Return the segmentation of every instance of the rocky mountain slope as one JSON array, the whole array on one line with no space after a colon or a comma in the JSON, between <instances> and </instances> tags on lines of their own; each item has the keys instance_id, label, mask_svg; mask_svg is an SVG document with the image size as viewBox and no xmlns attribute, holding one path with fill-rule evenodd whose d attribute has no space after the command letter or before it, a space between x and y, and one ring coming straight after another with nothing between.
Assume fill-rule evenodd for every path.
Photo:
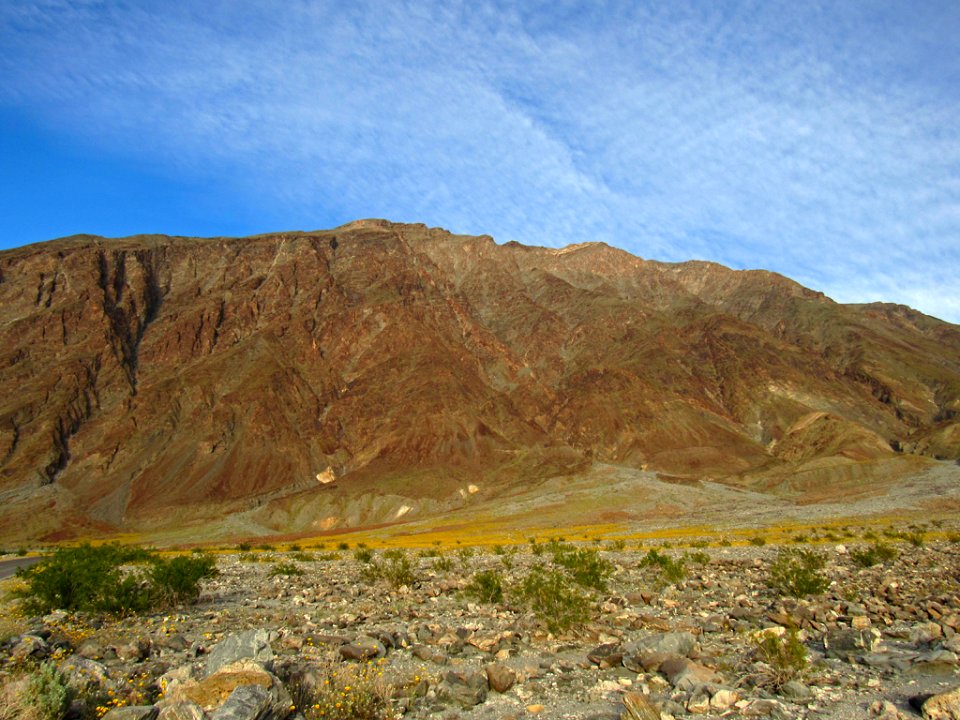
<instances>
[{"instance_id":1,"label":"rocky mountain slope","mask_svg":"<svg viewBox=\"0 0 960 720\"><path fill-rule=\"evenodd\" d=\"M659 472L662 478L709 479L769 493L825 493L838 481L899 477L960 456L960 328L897 305L844 306L772 272L732 270L708 263L661 264L594 242L552 250L452 234L439 229L369 220L319 232L208 239L152 236L117 239L77 236L0 253L0 537L57 537L95 532L138 531L202 522L206 532L241 533L253 526L289 533L417 518L564 475L579 476L601 463Z\"/></svg>"}]
</instances>

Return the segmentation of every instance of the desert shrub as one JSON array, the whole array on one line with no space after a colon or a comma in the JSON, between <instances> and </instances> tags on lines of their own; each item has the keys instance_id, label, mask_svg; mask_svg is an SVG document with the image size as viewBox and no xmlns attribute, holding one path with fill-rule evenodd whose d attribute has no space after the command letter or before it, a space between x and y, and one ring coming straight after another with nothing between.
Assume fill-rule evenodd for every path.
<instances>
[{"instance_id":1,"label":"desert shrub","mask_svg":"<svg viewBox=\"0 0 960 720\"><path fill-rule=\"evenodd\" d=\"M308 720L384 720L395 716L389 711L390 687L383 679L380 666L375 663L353 664L341 664L330 658L322 667L322 680L308 685L301 682L293 685L292 694L294 707Z\"/></svg>"},{"instance_id":2,"label":"desert shrub","mask_svg":"<svg viewBox=\"0 0 960 720\"><path fill-rule=\"evenodd\" d=\"M453 567L453 562L451 558L445 556L441 556L436 558L433 564L433 568L438 571L445 572L449 572Z\"/></svg>"},{"instance_id":3,"label":"desert shrub","mask_svg":"<svg viewBox=\"0 0 960 720\"><path fill-rule=\"evenodd\" d=\"M179 604L196 600L200 591L200 580L213 577L217 574L215 557L205 554L192 556L176 556L169 559L155 558L148 574L153 606Z\"/></svg>"},{"instance_id":4,"label":"desert shrub","mask_svg":"<svg viewBox=\"0 0 960 720\"><path fill-rule=\"evenodd\" d=\"M573 580L580 585L602 591L606 590L606 580L612 574L614 567L610 561L602 558L596 550L583 548L579 549L568 546L558 545L554 551L553 556L553 562L567 570Z\"/></svg>"},{"instance_id":5,"label":"desert shrub","mask_svg":"<svg viewBox=\"0 0 960 720\"><path fill-rule=\"evenodd\" d=\"M285 562L278 562L271 567L268 574L271 577L286 576L284 577L297 576L301 576L305 573L300 567L293 563Z\"/></svg>"},{"instance_id":6,"label":"desert shrub","mask_svg":"<svg viewBox=\"0 0 960 720\"><path fill-rule=\"evenodd\" d=\"M482 603L498 603L503 601L503 590L501 578L498 572L491 570L485 570L476 573L465 587L464 592L467 596L476 600Z\"/></svg>"},{"instance_id":7,"label":"desert shrub","mask_svg":"<svg viewBox=\"0 0 960 720\"><path fill-rule=\"evenodd\" d=\"M857 564L863 567L867 567L891 561L897 557L897 551L892 547L883 543L877 542L870 546L863 548L855 548L850 551L850 557Z\"/></svg>"},{"instance_id":8,"label":"desert shrub","mask_svg":"<svg viewBox=\"0 0 960 720\"><path fill-rule=\"evenodd\" d=\"M710 560L710 555L702 551L698 551L691 553L687 556L691 562L701 565L705 565L709 564Z\"/></svg>"},{"instance_id":9,"label":"desert shrub","mask_svg":"<svg viewBox=\"0 0 960 720\"><path fill-rule=\"evenodd\" d=\"M723 547L728 547L732 546L732 541L728 538L723 538L718 542L718 546ZM665 546L668 547L670 546Z\"/></svg>"},{"instance_id":10,"label":"desert shrub","mask_svg":"<svg viewBox=\"0 0 960 720\"><path fill-rule=\"evenodd\" d=\"M798 544L804 544L809 543L810 539L807 535L802 533L798 533L792 537L792 542Z\"/></svg>"},{"instance_id":11,"label":"desert shrub","mask_svg":"<svg viewBox=\"0 0 960 720\"><path fill-rule=\"evenodd\" d=\"M354 557L358 562L367 563L371 562L374 555L373 551L368 548L357 548L354 552Z\"/></svg>"},{"instance_id":12,"label":"desert shrub","mask_svg":"<svg viewBox=\"0 0 960 720\"><path fill-rule=\"evenodd\" d=\"M0 692L0 720L61 720L65 715L71 699L71 693L64 678L52 662L44 662L28 675L15 681L7 681Z\"/></svg>"},{"instance_id":13,"label":"desert shrub","mask_svg":"<svg viewBox=\"0 0 960 720\"><path fill-rule=\"evenodd\" d=\"M345 542L339 542L337 545L337 549L343 551L349 550L349 543Z\"/></svg>"},{"instance_id":14,"label":"desert shrub","mask_svg":"<svg viewBox=\"0 0 960 720\"><path fill-rule=\"evenodd\" d=\"M268 543L262 543L257 546L257 550L258 549L262 551L270 552L275 550L274 546Z\"/></svg>"},{"instance_id":15,"label":"desert shrub","mask_svg":"<svg viewBox=\"0 0 960 720\"><path fill-rule=\"evenodd\" d=\"M24 547L19 547L16 552L16 556L19 557L24 557L28 554L28 550Z\"/></svg>"},{"instance_id":16,"label":"desert shrub","mask_svg":"<svg viewBox=\"0 0 960 720\"><path fill-rule=\"evenodd\" d=\"M418 556L422 558L431 558L438 557L441 555L440 551L435 548L424 548L418 552Z\"/></svg>"},{"instance_id":17,"label":"desert shrub","mask_svg":"<svg viewBox=\"0 0 960 720\"><path fill-rule=\"evenodd\" d=\"M384 580L394 588L413 585L416 579L413 566L404 551L399 549L391 549L384 552L382 563L374 558L362 570L363 577L368 580Z\"/></svg>"},{"instance_id":18,"label":"desert shrub","mask_svg":"<svg viewBox=\"0 0 960 720\"><path fill-rule=\"evenodd\" d=\"M925 543L925 535L924 531L917 529L903 534L903 538L911 545L918 548L923 546Z\"/></svg>"},{"instance_id":19,"label":"desert shrub","mask_svg":"<svg viewBox=\"0 0 960 720\"><path fill-rule=\"evenodd\" d=\"M502 544L496 544L492 546L491 550L493 554L500 556L504 555L506 551Z\"/></svg>"},{"instance_id":20,"label":"desert shrub","mask_svg":"<svg viewBox=\"0 0 960 720\"><path fill-rule=\"evenodd\" d=\"M292 559L299 562L312 562L316 559L311 553L307 552L298 551L291 555Z\"/></svg>"},{"instance_id":21,"label":"desert shrub","mask_svg":"<svg viewBox=\"0 0 960 720\"><path fill-rule=\"evenodd\" d=\"M243 562L250 562L254 563L263 561L263 558L254 553L250 552L243 552L238 557L238 561Z\"/></svg>"},{"instance_id":22,"label":"desert shrub","mask_svg":"<svg viewBox=\"0 0 960 720\"><path fill-rule=\"evenodd\" d=\"M626 542L623 538L619 538L609 542L607 546L607 550L612 552L616 551L617 552L624 551L626 547Z\"/></svg>"},{"instance_id":23,"label":"desert shrub","mask_svg":"<svg viewBox=\"0 0 960 720\"><path fill-rule=\"evenodd\" d=\"M251 544L247 542L240 542L237 546L238 551L243 552L251 552L252 548Z\"/></svg>"},{"instance_id":24,"label":"desert shrub","mask_svg":"<svg viewBox=\"0 0 960 720\"><path fill-rule=\"evenodd\" d=\"M546 626L551 632L558 633L584 624L590 619L590 598L573 585L568 575L564 571L534 566L518 585L511 598L518 604L533 612Z\"/></svg>"},{"instance_id":25,"label":"desert shrub","mask_svg":"<svg viewBox=\"0 0 960 720\"><path fill-rule=\"evenodd\" d=\"M813 550L805 549L782 549L771 566L767 584L775 590L794 597L803 597L809 595L822 593L829 585L829 581L819 573L825 567L825 557Z\"/></svg>"},{"instance_id":26,"label":"desert shrub","mask_svg":"<svg viewBox=\"0 0 960 720\"><path fill-rule=\"evenodd\" d=\"M299 552L303 549L302 548L299 544L295 543L288 546L287 551L293 553Z\"/></svg>"},{"instance_id":27,"label":"desert shrub","mask_svg":"<svg viewBox=\"0 0 960 720\"><path fill-rule=\"evenodd\" d=\"M946 534L946 538L949 543L955 544L960 543L960 532L951 531Z\"/></svg>"},{"instance_id":28,"label":"desert shrub","mask_svg":"<svg viewBox=\"0 0 960 720\"><path fill-rule=\"evenodd\" d=\"M537 543L536 538L530 538L529 540L531 552L534 556L542 556L544 550L542 545Z\"/></svg>"},{"instance_id":29,"label":"desert shrub","mask_svg":"<svg viewBox=\"0 0 960 720\"><path fill-rule=\"evenodd\" d=\"M753 536L749 539L749 543L754 546L764 546L768 543L765 538L761 536Z\"/></svg>"},{"instance_id":30,"label":"desert shrub","mask_svg":"<svg viewBox=\"0 0 960 720\"><path fill-rule=\"evenodd\" d=\"M117 613L139 612L154 607L193 600L199 593L199 580L216 574L215 561L210 555L178 556L167 560L141 549L108 545L97 547L83 545L76 547L59 549L36 565L17 572L25 584L15 592L28 612L43 613L56 609Z\"/></svg>"},{"instance_id":31,"label":"desert shrub","mask_svg":"<svg viewBox=\"0 0 960 720\"><path fill-rule=\"evenodd\" d=\"M782 638L771 634L762 635L757 641L754 653L754 658L765 665L757 678L758 684L766 686L778 691L788 682L801 676L808 664L808 655L806 647L800 640L796 629L791 628Z\"/></svg>"},{"instance_id":32,"label":"desert shrub","mask_svg":"<svg viewBox=\"0 0 960 720\"><path fill-rule=\"evenodd\" d=\"M676 583L682 581L686 576L685 562L683 558L674 559L661 553L654 549L650 549L640 563L640 567L655 567L659 569L664 579L670 583Z\"/></svg>"}]
</instances>

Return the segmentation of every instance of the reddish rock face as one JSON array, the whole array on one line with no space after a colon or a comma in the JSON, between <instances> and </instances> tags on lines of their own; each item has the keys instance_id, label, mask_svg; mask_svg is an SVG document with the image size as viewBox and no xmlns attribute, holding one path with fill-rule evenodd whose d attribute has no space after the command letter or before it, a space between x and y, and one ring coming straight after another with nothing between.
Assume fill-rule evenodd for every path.
<instances>
[{"instance_id":1,"label":"reddish rock face","mask_svg":"<svg viewBox=\"0 0 960 720\"><path fill-rule=\"evenodd\" d=\"M666 264L647 261L599 243L547 250L382 221L361 221L329 231L215 240L143 236L116 240L79 236L0 253L0 537L53 537L102 531L170 527L205 518L229 528L230 519L255 510L279 531L317 528L319 506L367 503L366 521L391 520L376 508L376 498L388 494L440 503L474 481L492 495L539 478L577 472L597 460L687 476L745 476L827 457L866 462L902 451L956 458L960 453L960 328L896 305L841 306L774 273L734 271L707 263Z\"/></svg>"}]
</instances>

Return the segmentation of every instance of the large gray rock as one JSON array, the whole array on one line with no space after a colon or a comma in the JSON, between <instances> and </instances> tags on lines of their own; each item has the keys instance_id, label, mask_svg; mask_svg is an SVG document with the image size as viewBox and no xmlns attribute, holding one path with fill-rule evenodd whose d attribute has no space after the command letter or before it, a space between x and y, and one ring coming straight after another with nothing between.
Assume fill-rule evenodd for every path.
<instances>
[{"instance_id":1,"label":"large gray rock","mask_svg":"<svg viewBox=\"0 0 960 720\"><path fill-rule=\"evenodd\" d=\"M872 652L879 646L880 634L876 629L869 629L859 630L851 628L840 628L828 632L824 637L824 645L827 657L846 660L852 662L861 655Z\"/></svg>"},{"instance_id":2,"label":"large gray rock","mask_svg":"<svg viewBox=\"0 0 960 720\"><path fill-rule=\"evenodd\" d=\"M688 692L719 680L716 672L707 667L683 657L675 656L661 664L660 672L664 674L675 689Z\"/></svg>"},{"instance_id":3,"label":"large gray rock","mask_svg":"<svg viewBox=\"0 0 960 720\"><path fill-rule=\"evenodd\" d=\"M194 702L187 700L174 702L161 708L156 720L205 720L206 716L202 708Z\"/></svg>"},{"instance_id":4,"label":"large gray rock","mask_svg":"<svg viewBox=\"0 0 960 720\"><path fill-rule=\"evenodd\" d=\"M343 645L338 650L340 655L343 659L357 661L363 661L371 659L384 657L387 653L387 647L378 639L364 636L358 639L354 642Z\"/></svg>"},{"instance_id":5,"label":"large gray rock","mask_svg":"<svg viewBox=\"0 0 960 720\"><path fill-rule=\"evenodd\" d=\"M268 718L286 716L275 716L272 710L272 700L269 691L258 685L244 685L236 688L222 705L210 715L211 720L268 720Z\"/></svg>"},{"instance_id":6,"label":"large gray rock","mask_svg":"<svg viewBox=\"0 0 960 720\"><path fill-rule=\"evenodd\" d=\"M208 676L212 675L222 668L243 659L250 659L268 669L272 669L273 652L270 643L270 632L262 628L247 631L229 636L212 648L209 654L206 664L206 672Z\"/></svg>"},{"instance_id":7,"label":"large gray rock","mask_svg":"<svg viewBox=\"0 0 960 720\"><path fill-rule=\"evenodd\" d=\"M680 632L658 633L649 635L640 639L626 644L623 648L624 657L648 654L655 654L689 656L696 646L696 638L690 632Z\"/></svg>"},{"instance_id":8,"label":"large gray rock","mask_svg":"<svg viewBox=\"0 0 960 720\"><path fill-rule=\"evenodd\" d=\"M438 698L451 701L456 703L465 709L478 705L486 700L488 689L487 673L474 670L467 670L463 671L448 671L437 689Z\"/></svg>"},{"instance_id":9,"label":"large gray rock","mask_svg":"<svg viewBox=\"0 0 960 720\"><path fill-rule=\"evenodd\" d=\"M103 717L102 720L157 720L159 709L153 706L128 706L110 709Z\"/></svg>"}]
</instances>

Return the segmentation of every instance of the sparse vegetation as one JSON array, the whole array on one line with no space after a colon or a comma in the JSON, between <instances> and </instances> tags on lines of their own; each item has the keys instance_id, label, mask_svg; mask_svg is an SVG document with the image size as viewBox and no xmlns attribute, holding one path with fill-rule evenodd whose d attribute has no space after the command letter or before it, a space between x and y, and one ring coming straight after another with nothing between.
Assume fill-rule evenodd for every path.
<instances>
[{"instance_id":1,"label":"sparse vegetation","mask_svg":"<svg viewBox=\"0 0 960 720\"><path fill-rule=\"evenodd\" d=\"M301 683L294 686L292 695L295 708L300 711L307 720L384 720L393 716L389 711L390 688L383 679L380 667L376 664L341 664L332 658L323 666L322 681L308 684Z\"/></svg>"},{"instance_id":2,"label":"sparse vegetation","mask_svg":"<svg viewBox=\"0 0 960 720\"><path fill-rule=\"evenodd\" d=\"M305 573L300 567L293 563L287 562L278 562L271 567L268 575L271 577L285 576L283 577L296 576L301 576Z\"/></svg>"},{"instance_id":3,"label":"sparse vegetation","mask_svg":"<svg viewBox=\"0 0 960 720\"><path fill-rule=\"evenodd\" d=\"M778 691L787 683L801 676L808 664L808 655L806 647L801 641L796 629L790 628L782 638L772 634L764 634L758 639L754 653L755 658L764 664L760 674L755 678L759 684Z\"/></svg>"},{"instance_id":4,"label":"sparse vegetation","mask_svg":"<svg viewBox=\"0 0 960 720\"><path fill-rule=\"evenodd\" d=\"M771 566L767 584L776 591L798 598L823 592L829 585L829 581L819 573L825 565L825 556L811 549L782 549Z\"/></svg>"},{"instance_id":5,"label":"sparse vegetation","mask_svg":"<svg viewBox=\"0 0 960 720\"><path fill-rule=\"evenodd\" d=\"M655 567L659 569L664 580L669 583L677 583L682 581L686 576L685 562L683 558L674 559L651 548L640 562L640 567Z\"/></svg>"},{"instance_id":6,"label":"sparse vegetation","mask_svg":"<svg viewBox=\"0 0 960 720\"><path fill-rule=\"evenodd\" d=\"M541 566L534 566L518 585L512 597L518 604L533 612L542 623L552 632L557 633L585 624L590 618L590 598L572 584L568 575L564 571L553 569L546 569Z\"/></svg>"},{"instance_id":7,"label":"sparse vegetation","mask_svg":"<svg viewBox=\"0 0 960 720\"><path fill-rule=\"evenodd\" d=\"M897 551L892 547L883 543L877 542L868 547L860 548L855 548L850 551L850 556L853 561L862 567L867 567L891 561L897 557Z\"/></svg>"},{"instance_id":8,"label":"sparse vegetation","mask_svg":"<svg viewBox=\"0 0 960 720\"><path fill-rule=\"evenodd\" d=\"M368 548L358 548L354 552L354 557L358 562L365 563L369 563L373 560L374 555L373 551Z\"/></svg>"},{"instance_id":9,"label":"sparse vegetation","mask_svg":"<svg viewBox=\"0 0 960 720\"><path fill-rule=\"evenodd\" d=\"M464 593L469 597L483 603L499 603L503 601L503 590L501 578L498 572L490 570L486 570L475 573L471 580L464 589Z\"/></svg>"},{"instance_id":10,"label":"sparse vegetation","mask_svg":"<svg viewBox=\"0 0 960 720\"><path fill-rule=\"evenodd\" d=\"M612 574L614 567L611 562L601 557L597 550L583 548L579 549L564 545L557 544L553 550L553 562L566 570L574 581L579 585L605 592L607 585L607 578Z\"/></svg>"},{"instance_id":11,"label":"sparse vegetation","mask_svg":"<svg viewBox=\"0 0 960 720\"><path fill-rule=\"evenodd\" d=\"M393 548L384 552L382 562L373 557L363 568L363 576L370 581L381 579L385 581L394 588L399 588L403 586L412 586L416 579L412 563L403 550Z\"/></svg>"},{"instance_id":12,"label":"sparse vegetation","mask_svg":"<svg viewBox=\"0 0 960 720\"><path fill-rule=\"evenodd\" d=\"M7 681L0 691L0 720L60 720L65 716L71 697L71 693L63 677L52 662L44 662L31 673L14 681Z\"/></svg>"},{"instance_id":13,"label":"sparse vegetation","mask_svg":"<svg viewBox=\"0 0 960 720\"><path fill-rule=\"evenodd\" d=\"M89 611L122 614L140 612L150 608L192 601L199 595L199 581L216 574L215 560L207 554L174 557L167 559L142 549L112 545L98 546L82 545L77 547L59 549L30 568L20 569L17 574L25 584L14 592L28 612L40 614L56 609Z\"/></svg>"}]
</instances>

